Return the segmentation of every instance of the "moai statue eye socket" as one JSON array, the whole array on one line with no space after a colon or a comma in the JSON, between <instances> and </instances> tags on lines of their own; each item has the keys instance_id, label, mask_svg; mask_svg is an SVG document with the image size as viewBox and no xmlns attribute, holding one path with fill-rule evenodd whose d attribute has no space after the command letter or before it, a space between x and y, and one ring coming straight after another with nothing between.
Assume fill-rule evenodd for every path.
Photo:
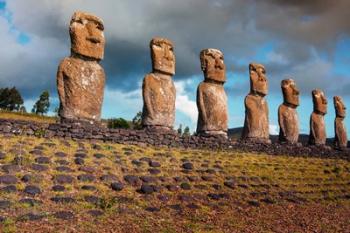
<instances>
[{"instance_id":1,"label":"moai statue eye socket","mask_svg":"<svg viewBox=\"0 0 350 233\"><path fill-rule=\"evenodd\" d=\"M72 17L70 24L71 48L72 52L76 54L82 55L87 57L99 60L103 59L104 55L105 38L104 35L104 27L103 23L101 19L93 15L87 13L81 12L76 12Z\"/></svg>"},{"instance_id":2,"label":"moai statue eye socket","mask_svg":"<svg viewBox=\"0 0 350 233\"><path fill-rule=\"evenodd\" d=\"M327 112L327 105L328 103L326 98L324 94L321 90L317 89L316 89L312 91L313 102L314 108L314 112L319 113L325 115Z\"/></svg>"},{"instance_id":3,"label":"moai statue eye socket","mask_svg":"<svg viewBox=\"0 0 350 233\"><path fill-rule=\"evenodd\" d=\"M295 107L299 106L299 91L294 81L295 80L289 79L284 79L286 80L282 80L281 85L282 90L284 99L284 103L293 107Z\"/></svg>"},{"instance_id":4,"label":"moai statue eye socket","mask_svg":"<svg viewBox=\"0 0 350 233\"><path fill-rule=\"evenodd\" d=\"M263 96L267 95L268 93L268 82L266 76L266 71L264 66L260 64L252 63L249 66L250 75L251 91L252 94L257 94Z\"/></svg>"},{"instance_id":5,"label":"moai statue eye socket","mask_svg":"<svg viewBox=\"0 0 350 233\"><path fill-rule=\"evenodd\" d=\"M159 72L171 75L175 75L175 60L174 49L173 45L171 41L163 38L153 38L150 43L151 54L153 70L155 72Z\"/></svg>"},{"instance_id":6,"label":"moai statue eye socket","mask_svg":"<svg viewBox=\"0 0 350 233\"><path fill-rule=\"evenodd\" d=\"M220 51L216 49L204 49L206 50L202 50L200 54L201 66L203 72L206 80L211 80L223 83L226 81L226 74L225 76L226 70L226 66L225 68L223 53Z\"/></svg>"}]
</instances>

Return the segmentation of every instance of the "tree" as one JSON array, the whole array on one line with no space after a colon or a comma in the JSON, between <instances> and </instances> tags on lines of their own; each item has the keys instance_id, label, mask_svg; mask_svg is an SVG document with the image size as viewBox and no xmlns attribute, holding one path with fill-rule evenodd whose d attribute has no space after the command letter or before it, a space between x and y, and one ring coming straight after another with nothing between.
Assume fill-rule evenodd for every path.
<instances>
[{"instance_id":1,"label":"tree","mask_svg":"<svg viewBox=\"0 0 350 233\"><path fill-rule=\"evenodd\" d=\"M47 113L49 109L50 105L49 97L49 93L48 91L44 91L40 96L38 101L34 104L32 111L33 113L43 115Z\"/></svg>"},{"instance_id":2,"label":"tree","mask_svg":"<svg viewBox=\"0 0 350 233\"><path fill-rule=\"evenodd\" d=\"M191 136L190 135L190 130L188 126L186 126L182 135L182 136L187 137Z\"/></svg>"},{"instance_id":3,"label":"tree","mask_svg":"<svg viewBox=\"0 0 350 233\"><path fill-rule=\"evenodd\" d=\"M182 124L180 124L178 129L177 130L178 133L181 137L182 133Z\"/></svg>"},{"instance_id":4,"label":"tree","mask_svg":"<svg viewBox=\"0 0 350 233\"><path fill-rule=\"evenodd\" d=\"M142 113L140 110L132 120L132 123L133 129L141 129L142 127Z\"/></svg>"},{"instance_id":5,"label":"tree","mask_svg":"<svg viewBox=\"0 0 350 233\"><path fill-rule=\"evenodd\" d=\"M127 121L123 118L112 118L114 119L109 119L107 124L108 126L108 128L114 128L112 129L118 128L129 129L130 127L130 125L128 121Z\"/></svg>"},{"instance_id":6,"label":"tree","mask_svg":"<svg viewBox=\"0 0 350 233\"><path fill-rule=\"evenodd\" d=\"M0 108L3 109L11 111L19 111L19 110L23 104L23 99L20 94L16 87L12 87L11 89L9 88L4 88L0 89Z\"/></svg>"},{"instance_id":7,"label":"tree","mask_svg":"<svg viewBox=\"0 0 350 233\"><path fill-rule=\"evenodd\" d=\"M25 107L25 106L22 105L19 109L19 112L22 113L27 113L27 111Z\"/></svg>"}]
</instances>

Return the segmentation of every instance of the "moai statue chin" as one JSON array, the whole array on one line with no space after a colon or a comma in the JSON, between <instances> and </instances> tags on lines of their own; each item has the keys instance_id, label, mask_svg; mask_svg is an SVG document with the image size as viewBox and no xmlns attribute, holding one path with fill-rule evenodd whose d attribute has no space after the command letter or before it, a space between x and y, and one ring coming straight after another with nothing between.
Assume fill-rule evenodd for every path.
<instances>
[{"instance_id":1,"label":"moai statue chin","mask_svg":"<svg viewBox=\"0 0 350 233\"><path fill-rule=\"evenodd\" d=\"M348 142L345 124L344 125L344 120L346 116L346 108L344 103L341 97L339 96L334 96L333 101L334 99L334 104L336 116L334 124L335 134L335 140L334 142L335 148L342 150L346 149L347 147Z\"/></svg>"},{"instance_id":2,"label":"moai statue chin","mask_svg":"<svg viewBox=\"0 0 350 233\"><path fill-rule=\"evenodd\" d=\"M104 70L99 63L102 58L103 60L105 43L104 32L104 27L101 19L93 15L82 12L75 12L72 17L69 30L71 39L71 56L63 59L58 67L57 78L57 85L60 102L59 115L62 121L79 121L96 122L100 121L101 109L103 100L105 81L105 75Z\"/></svg>"},{"instance_id":3,"label":"moai statue chin","mask_svg":"<svg viewBox=\"0 0 350 233\"><path fill-rule=\"evenodd\" d=\"M175 73L175 59L173 43L170 40L156 37L151 40L150 45L153 71L144 77L142 89L143 98L144 106L143 104L142 122L143 128L160 129L172 129L175 119L175 105L176 91L172 77Z\"/></svg>"},{"instance_id":4,"label":"moai statue chin","mask_svg":"<svg viewBox=\"0 0 350 233\"><path fill-rule=\"evenodd\" d=\"M197 91L197 104L199 115L198 114L197 134L202 135L218 135L227 137L227 124L228 118L227 101L227 97L223 86L226 80L224 59L222 52L216 49L204 49L200 54L201 67L204 74L204 81L199 84Z\"/></svg>"},{"instance_id":5,"label":"moai statue chin","mask_svg":"<svg viewBox=\"0 0 350 233\"><path fill-rule=\"evenodd\" d=\"M249 66L250 78L250 93L246 96L245 101L245 119L244 126L242 134L242 140L249 141L265 143L270 143L269 134L269 124L268 109L268 105L264 97L268 94L268 80L267 82L265 67L260 64L251 63Z\"/></svg>"},{"instance_id":6,"label":"moai statue chin","mask_svg":"<svg viewBox=\"0 0 350 233\"><path fill-rule=\"evenodd\" d=\"M296 109L299 105L299 91L293 79L286 79L281 81L281 85L283 96L284 102L279 106L278 113L278 120L280 128L279 137L279 141L284 143L297 144L299 136L299 124L298 115Z\"/></svg>"},{"instance_id":7,"label":"moai statue chin","mask_svg":"<svg viewBox=\"0 0 350 233\"><path fill-rule=\"evenodd\" d=\"M310 127L309 144L311 145L324 146L326 143L326 130L325 126L324 115L326 115L327 111L327 100L324 94L321 90L317 89L316 89L312 91L313 105L313 111L310 118Z\"/></svg>"}]
</instances>

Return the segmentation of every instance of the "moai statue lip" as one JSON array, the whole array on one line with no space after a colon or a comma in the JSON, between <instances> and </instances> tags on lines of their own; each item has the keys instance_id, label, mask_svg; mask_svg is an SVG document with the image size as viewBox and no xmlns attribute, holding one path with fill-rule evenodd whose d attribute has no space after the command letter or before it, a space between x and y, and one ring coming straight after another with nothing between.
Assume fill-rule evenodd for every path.
<instances>
[{"instance_id":1,"label":"moai statue lip","mask_svg":"<svg viewBox=\"0 0 350 233\"><path fill-rule=\"evenodd\" d=\"M341 97L339 96L335 96L333 97L334 105L335 109L336 117L343 118L347 117L346 116L346 107Z\"/></svg>"},{"instance_id":2,"label":"moai statue lip","mask_svg":"<svg viewBox=\"0 0 350 233\"><path fill-rule=\"evenodd\" d=\"M326 98L324 92L319 89L316 89L312 91L313 102L314 110L315 113L323 115L327 114L327 105L328 103Z\"/></svg>"},{"instance_id":3,"label":"moai statue lip","mask_svg":"<svg viewBox=\"0 0 350 233\"><path fill-rule=\"evenodd\" d=\"M286 105L295 108L299 106L299 94L300 94L299 90L296 85L295 81L292 79L285 79L281 81L281 85L283 96L285 106Z\"/></svg>"},{"instance_id":4,"label":"moai statue lip","mask_svg":"<svg viewBox=\"0 0 350 233\"><path fill-rule=\"evenodd\" d=\"M104 25L102 20L96 16L88 13L78 11L74 13L71 19L70 26L69 30L71 39L71 47L72 55L80 55L91 59L102 60L104 56L105 39L104 34Z\"/></svg>"},{"instance_id":5,"label":"moai statue lip","mask_svg":"<svg viewBox=\"0 0 350 233\"><path fill-rule=\"evenodd\" d=\"M174 75L175 73L175 61L174 48L173 43L169 40L164 38L156 37L151 40L150 44L153 73L159 73L157 72L163 73L169 75Z\"/></svg>"},{"instance_id":6,"label":"moai statue lip","mask_svg":"<svg viewBox=\"0 0 350 233\"><path fill-rule=\"evenodd\" d=\"M216 49L203 49L200 54L201 68L204 74L204 81L199 84L197 91L197 105L198 111L197 134L200 135L213 135L227 138L228 119L227 98L223 85L226 81L225 70L225 66L222 52Z\"/></svg>"},{"instance_id":7,"label":"moai statue lip","mask_svg":"<svg viewBox=\"0 0 350 233\"><path fill-rule=\"evenodd\" d=\"M201 51L200 56L201 64L201 68L204 74L205 80L208 81L212 81L221 83L225 83L226 81L226 68L224 62L224 57L222 52L216 49L208 48L210 49L205 49Z\"/></svg>"},{"instance_id":8,"label":"moai statue lip","mask_svg":"<svg viewBox=\"0 0 350 233\"><path fill-rule=\"evenodd\" d=\"M266 77L266 72L265 67L261 64L254 63L250 63L249 65L250 79L250 85L251 87L250 94L255 95L266 96L268 93L268 81Z\"/></svg>"}]
</instances>

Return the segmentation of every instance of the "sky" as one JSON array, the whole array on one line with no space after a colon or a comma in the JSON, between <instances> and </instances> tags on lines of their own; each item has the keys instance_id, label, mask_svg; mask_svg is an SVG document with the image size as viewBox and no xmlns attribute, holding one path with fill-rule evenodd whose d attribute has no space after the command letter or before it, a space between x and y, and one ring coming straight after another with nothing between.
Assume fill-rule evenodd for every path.
<instances>
[{"instance_id":1,"label":"sky","mask_svg":"<svg viewBox=\"0 0 350 233\"><path fill-rule=\"evenodd\" d=\"M103 19L106 39L105 58L101 63L105 70L107 77L102 114L102 118L121 117L131 120L142 107L141 85L143 77L151 70L149 42L154 36L167 37L175 43L176 71L174 78L177 93L176 102L176 129L180 123L194 131L197 123L196 91L198 84L204 79L200 66L199 53L204 48L217 48L223 52L227 71L227 81L224 85L228 98L230 128L244 126L244 99L249 90L249 81L248 66L252 61L265 65L269 82L269 94L266 98L269 104L270 128L271 133L279 133L277 110L283 99L280 86L281 79L293 78L301 91L300 105L298 109L301 133L309 133L309 120L312 109L311 91L316 88L323 89L328 99L328 113L325 117L328 137L334 137L334 118L333 95L342 95L346 105L350 106L350 75L347 70L350 66L350 23L348 16L350 0L316 0L312 1L278 0L145 0L99 0L0 0L0 87L17 87L24 97L27 110L31 109L34 103L42 91L49 90L51 95L51 113L58 105L56 82L57 67L61 59L70 55L69 22L74 11L85 11L96 15ZM350 116L344 120L350 133Z\"/></svg>"}]
</instances>

